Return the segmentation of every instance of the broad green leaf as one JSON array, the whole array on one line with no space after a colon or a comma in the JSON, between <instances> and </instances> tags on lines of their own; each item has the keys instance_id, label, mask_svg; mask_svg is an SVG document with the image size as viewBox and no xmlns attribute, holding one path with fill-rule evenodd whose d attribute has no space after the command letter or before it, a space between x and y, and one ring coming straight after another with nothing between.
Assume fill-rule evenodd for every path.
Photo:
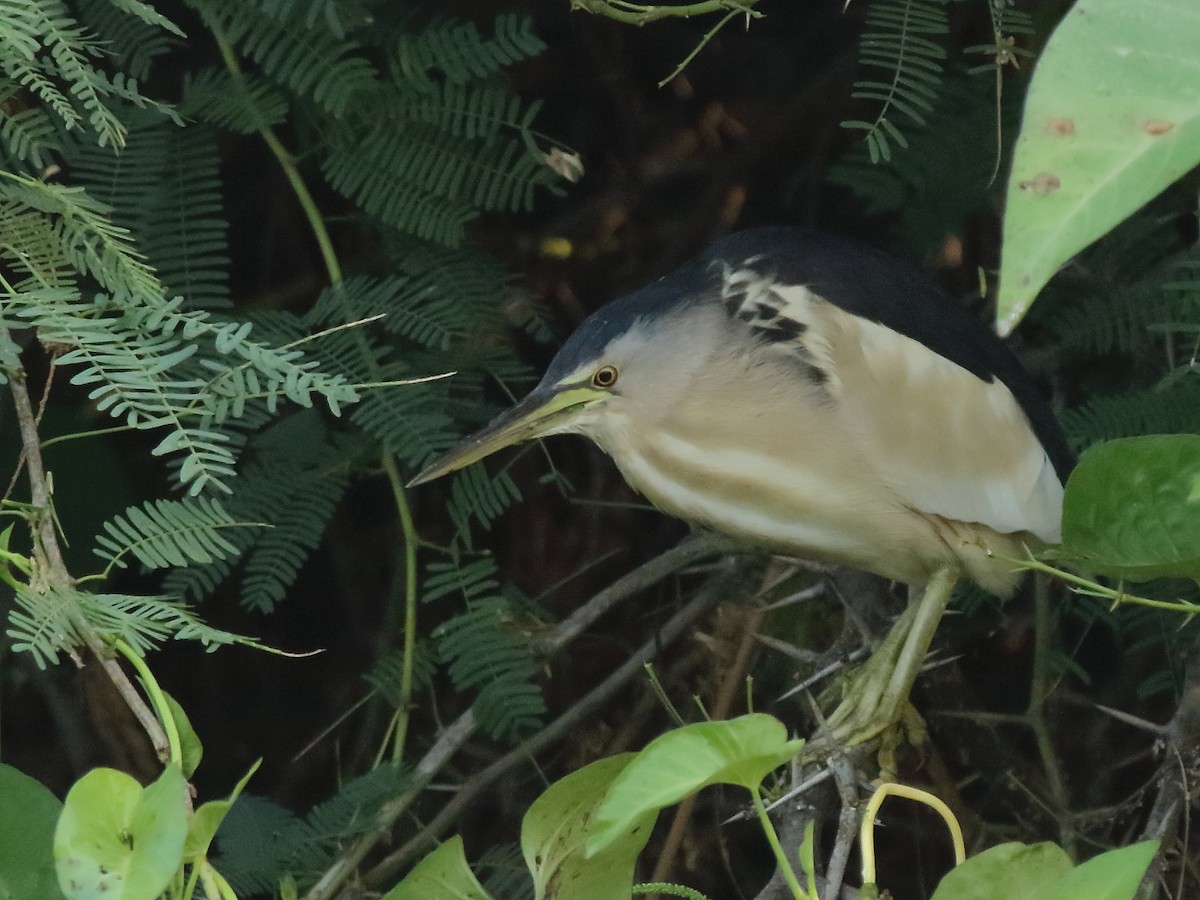
<instances>
[{"instance_id":1,"label":"broad green leaf","mask_svg":"<svg viewBox=\"0 0 1200 900\"><path fill-rule=\"evenodd\" d=\"M144 789L130 775L111 769L95 769L85 775L69 790L54 837L54 854L60 887L69 900L154 900L162 893L181 864L187 828L187 784L178 767L168 767L156 781Z\"/></svg>"},{"instance_id":2,"label":"broad green leaf","mask_svg":"<svg viewBox=\"0 0 1200 900\"><path fill-rule=\"evenodd\" d=\"M62 896L58 889L52 850L55 825L62 805L53 794L39 782L10 766L0 764L0 896L0 900L23 900L36 897L51 900Z\"/></svg>"},{"instance_id":3,"label":"broad green leaf","mask_svg":"<svg viewBox=\"0 0 1200 900\"><path fill-rule=\"evenodd\" d=\"M1085 451L1068 481L1064 501L1062 555L1096 572L1137 582L1162 577L1200 578L1200 498L1193 497L1193 485L1200 473L1200 435L1154 435L1108 441Z\"/></svg>"},{"instance_id":4,"label":"broad green leaf","mask_svg":"<svg viewBox=\"0 0 1200 900\"><path fill-rule=\"evenodd\" d=\"M1033 844L1007 843L993 847L970 858L947 873L942 879L931 900L1032 900L1046 884L1054 882L1072 869L1071 860L1061 848L1051 842Z\"/></svg>"},{"instance_id":5,"label":"broad green leaf","mask_svg":"<svg viewBox=\"0 0 1200 900\"><path fill-rule=\"evenodd\" d=\"M590 857L585 856L586 828L616 778L636 755L623 754L594 762L554 783L534 803L523 818L521 840L523 854L534 879L537 900L629 900L636 861L650 834L657 810L649 810L601 851Z\"/></svg>"},{"instance_id":6,"label":"broad green leaf","mask_svg":"<svg viewBox=\"0 0 1200 900\"><path fill-rule=\"evenodd\" d=\"M1007 191L997 317L1001 333L1010 333L1042 287L1062 265L1200 162L1200 21L1195 0L1078 0L1052 35L1033 74Z\"/></svg>"},{"instance_id":7,"label":"broad green leaf","mask_svg":"<svg viewBox=\"0 0 1200 900\"><path fill-rule=\"evenodd\" d=\"M166 699L170 712L179 734L182 759L182 771L185 777L190 779L202 761L203 755L203 745L195 732L183 707L169 694L164 691L163 694Z\"/></svg>"},{"instance_id":8,"label":"broad green leaf","mask_svg":"<svg viewBox=\"0 0 1200 900\"><path fill-rule=\"evenodd\" d=\"M1158 848L1158 841L1145 841L1137 844L1107 852L1091 859L1062 876L1056 881L1042 885L1041 890L1031 896L1031 900L1132 900L1143 877Z\"/></svg>"},{"instance_id":9,"label":"broad green leaf","mask_svg":"<svg viewBox=\"0 0 1200 900\"><path fill-rule=\"evenodd\" d=\"M406 877L403 881L383 896L381 900L462 900L494 900L479 883L466 861L462 838L456 835L443 843L423 859Z\"/></svg>"},{"instance_id":10,"label":"broad green leaf","mask_svg":"<svg viewBox=\"0 0 1200 900\"><path fill-rule=\"evenodd\" d=\"M589 827L586 853L594 856L649 812L656 812L709 785L720 783L734 784L753 790L769 772L795 756L803 746L802 740L788 741L786 727L768 714L752 714L726 721L696 723L665 734L648 744L618 776Z\"/></svg>"}]
</instances>

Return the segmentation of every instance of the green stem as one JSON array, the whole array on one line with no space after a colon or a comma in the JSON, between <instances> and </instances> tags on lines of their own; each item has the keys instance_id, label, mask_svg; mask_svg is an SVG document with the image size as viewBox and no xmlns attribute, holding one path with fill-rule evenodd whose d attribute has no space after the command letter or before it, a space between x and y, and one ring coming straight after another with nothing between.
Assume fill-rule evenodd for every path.
<instances>
[{"instance_id":1,"label":"green stem","mask_svg":"<svg viewBox=\"0 0 1200 900\"><path fill-rule=\"evenodd\" d=\"M94 437L109 434L127 432L136 430L135 426L124 425L70 433L43 440L40 445L43 450L56 444L76 439Z\"/></svg>"},{"instance_id":2,"label":"green stem","mask_svg":"<svg viewBox=\"0 0 1200 900\"><path fill-rule=\"evenodd\" d=\"M257 130L276 159L288 180L301 206L318 246L331 282L336 285L343 280L340 264L336 256L330 236L315 200L300 175L294 156L286 149L270 127L264 124ZM236 55L226 37L218 27L209 21L210 29L217 43L226 66L235 80L241 85L242 73Z\"/></svg>"},{"instance_id":3,"label":"green stem","mask_svg":"<svg viewBox=\"0 0 1200 900\"><path fill-rule=\"evenodd\" d=\"M741 14L742 10L733 9L720 19L717 24L707 31L693 49L682 59L668 76L657 83L657 87L661 89L681 74L683 70L687 67L721 29L731 20Z\"/></svg>"},{"instance_id":4,"label":"green stem","mask_svg":"<svg viewBox=\"0 0 1200 900\"><path fill-rule=\"evenodd\" d=\"M673 5L636 4L617 0L571 0L571 7L627 24L640 26L656 20L668 18L686 18L729 10L757 17L762 15L752 9L758 0L705 0L689 4Z\"/></svg>"},{"instance_id":5,"label":"green stem","mask_svg":"<svg viewBox=\"0 0 1200 900\"><path fill-rule=\"evenodd\" d=\"M185 886L183 894L184 900L192 900L195 894L196 884L199 878L200 867L198 863L193 863L188 880Z\"/></svg>"},{"instance_id":6,"label":"green stem","mask_svg":"<svg viewBox=\"0 0 1200 900\"><path fill-rule=\"evenodd\" d=\"M789 861L786 853L783 849L760 794L759 788L756 784L751 791L753 805L762 827L786 881L794 896L798 900L804 900L809 896L801 885L795 872Z\"/></svg>"},{"instance_id":7,"label":"green stem","mask_svg":"<svg viewBox=\"0 0 1200 900\"><path fill-rule=\"evenodd\" d=\"M419 541L407 501L402 480L393 456L385 446L382 455L382 464L391 485L404 537L405 594L404 656L401 680L401 696L393 747L393 759L398 762L403 758L411 702L415 645L417 589L416 552ZM343 281L343 273L323 218L296 165L295 158L287 151L269 126L263 125L258 131L284 171L303 210L321 253L331 285L340 286ZM211 28L229 72L240 82L241 70L233 49L219 29ZM379 372L360 329L355 331L366 363L373 375L378 376ZM386 383L376 377L375 382L381 385Z\"/></svg>"},{"instance_id":8,"label":"green stem","mask_svg":"<svg viewBox=\"0 0 1200 900\"><path fill-rule=\"evenodd\" d=\"M392 454L385 448L382 458L383 466L391 486L400 521L404 543L405 589L405 608L404 635L399 708L397 714L392 756L394 762L402 762L412 700L415 645L417 594L417 546L419 541L405 491L404 484Z\"/></svg>"},{"instance_id":9,"label":"green stem","mask_svg":"<svg viewBox=\"0 0 1200 900\"><path fill-rule=\"evenodd\" d=\"M1200 613L1200 605L1183 600L1173 601L1157 600L1127 593L1121 589L1114 589L1062 569L1047 564L1035 559L1013 560L1013 562L1025 569L1050 574L1070 585L1076 593L1111 600L1115 604L1125 604L1138 605L1156 609L1180 613L1191 616Z\"/></svg>"},{"instance_id":10,"label":"green stem","mask_svg":"<svg viewBox=\"0 0 1200 900\"><path fill-rule=\"evenodd\" d=\"M178 729L166 698L151 671L140 655L121 639L114 639L111 644L135 669L166 733L170 753L169 763L182 766L182 749Z\"/></svg>"}]
</instances>

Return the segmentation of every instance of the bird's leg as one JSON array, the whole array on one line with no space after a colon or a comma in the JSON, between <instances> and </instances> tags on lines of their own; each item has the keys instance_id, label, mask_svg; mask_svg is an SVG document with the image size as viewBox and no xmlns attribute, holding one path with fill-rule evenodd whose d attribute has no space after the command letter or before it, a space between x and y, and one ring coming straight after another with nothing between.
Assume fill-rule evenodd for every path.
<instances>
[{"instance_id":1,"label":"bird's leg","mask_svg":"<svg viewBox=\"0 0 1200 900\"><path fill-rule=\"evenodd\" d=\"M902 719L908 697L948 602L956 579L953 571L946 568L937 571L927 584L919 601L911 604L897 620L881 645L857 674L842 701L826 722L830 735L839 745L852 746L871 740Z\"/></svg>"}]
</instances>

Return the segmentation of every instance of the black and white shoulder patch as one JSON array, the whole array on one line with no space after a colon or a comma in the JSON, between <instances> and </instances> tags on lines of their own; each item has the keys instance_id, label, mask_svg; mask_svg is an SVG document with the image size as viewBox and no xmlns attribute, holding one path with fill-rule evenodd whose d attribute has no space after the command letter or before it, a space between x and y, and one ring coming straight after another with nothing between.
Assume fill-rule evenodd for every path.
<instances>
[{"instance_id":1,"label":"black and white shoulder patch","mask_svg":"<svg viewBox=\"0 0 1200 900\"><path fill-rule=\"evenodd\" d=\"M816 327L814 307L824 301L805 286L782 283L766 264L762 256L748 258L740 265L732 265L720 259L710 264L719 277L719 296L727 315L746 324L754 335L775 349L801 363L809 381L830 393L834 387L828 350Z\"/></svg>"}]
</instances>

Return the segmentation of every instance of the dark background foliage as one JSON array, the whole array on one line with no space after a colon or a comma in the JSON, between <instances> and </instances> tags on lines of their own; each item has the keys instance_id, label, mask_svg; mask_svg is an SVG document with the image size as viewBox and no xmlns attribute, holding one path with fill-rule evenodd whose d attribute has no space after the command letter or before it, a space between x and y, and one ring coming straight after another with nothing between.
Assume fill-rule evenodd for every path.
<instances>
[{"instance_id":1,"label":"dark background foliage","mask_svg":"<svg viewBox=\"0 0 1200 900\"><path fill-rule=\"evenodd\" d=\"M712 20L670 20L636 28L570 9L569 3L459 0L374 9L418 27L446 18L477 23L485 34L498 14L528 15L546 50L504 71L513 94L544 101L535 129L579 154L585 172L579 183L539 191L531 211L486 211L467 225L467 240L496 263L493 317L437 363L514 348L504 383L477 375L446 392L448 433L464 433L529 385L561 341L590 311L687 260L716 234L761 223L797 223L855 235L909 260L986 317L979 276L998 267L1002 176L990 178L996 154L1010 145L1030 64L1004 70L998 136L996 82L965 49L994 39L986 3L949 3L947 77L926 125L905 128L911 149L872 167L859 132L840 127L842 120L872 118L876 103L851 99L866 2L764 0L760 20L728 24L669 85L656 87L702 39ZM923 678L917 701L929 718L932 744L901 755L904 775L948 797L978 843L1068 837L1084 852L1137 835L1157 765L1152 737L1096 711L1097 702L1161 723L1173 715L1194 625L1143 613L1113 613L1055 592L1050 620L1039 621L1031 584L1008 605L968 592L943 630L946 662ZM170 643L152 658L156 674L188 712L207 754L193 781L202 797L222 796L256 758L265 760L249 792L303 813L369 769L393 710L362 677L400 643L404 536L385 480L367 465L350 467L332 514L291 585L270 611L246 608L239 582L225 582L199 605L207 621L287 650L324 652L298 660L232 647L211 654L192 644ZM1012 343L1061 411L1073 445L1144 430L1195 430L1196 391L1146 400L1168 366L1150 325L1169 317L1169 305L1146 303L1195 242L1195 178L1172 189L1060 277ZM566 437L502 461L522 497L473 540L494 553L500 582L519 599L514 629L535 636L617 578L676 543L688 529L644 507L598 450ZM0 699L4 759L62 794L82 770L105 763L151 778L157 767L142 732L93 666L37 670L4 651ZM221 133L217 144L230 259L229 293L238 315L309 312L329 278L286 177L257 134ZM526 765L514 767L463 811L458 824L473 860L515 841L521 814L547 782L599 756L643 746L671 721L645 681L637 681ZM690 695L711 706L727 681L744 677L733 658L749 624L782 641L828 649L844 624L838 592L758 621L746 601L758 582L749 573L741 590L656 661L657 675L689 721L698 717ZM171 491L168 472L148 453L154 443L135 432L46 449L73 558L84 560L99 524L125 507ZM567 709L654 633L704 578L696 572L647 589L534 670L551 718ZM701 801L672 877L719 897L754 896L771 872L769 855L749 822L718 828L741 801L721 794ZM315 192L346 274L388 272L392 240L324 181L302 148L318 143L320 122L297 114L280 129ZM887 863L898 898L926 897L947 862L938 832L917 812L892 813ZM190 36L170 46L140 90L153 98L178 99L185 74L220 57L191 8L160 5ZM811 712L802 697L773 702L805 669L776 647L753 645L755 703L806 733ZM416 694L408 758L415 759L472 700L439 670ZM441 483L409 492L417 533L431 544L451 544L461 532L446 511L451 488ZM509 733L473 739L438 778L446 786L469 779L538 726L529 722ZM42 429L47 436L103 424L64 378ZM866 612L896 609L903 599L886 585L838 576L839 591L872 597ZM1035 54L1068 2L1037 4L1033 30L1019 44ZM397 827L401 844L437 813L446 795L432 790ZM1041 659L1047 705L1029 706L1038 635L1051 646ZM418 609L425 637L460 610L431 602ZM160 580L134 570L117 576L113 590L153 591ZM1041 739L1049 740L1057 771L1047 772ZM32 366L34 382L45 378L45 359ZM442 557L422 547L422 566ZM17 452L6 423L7 460Z\"/></svg>"}]
</instances>

